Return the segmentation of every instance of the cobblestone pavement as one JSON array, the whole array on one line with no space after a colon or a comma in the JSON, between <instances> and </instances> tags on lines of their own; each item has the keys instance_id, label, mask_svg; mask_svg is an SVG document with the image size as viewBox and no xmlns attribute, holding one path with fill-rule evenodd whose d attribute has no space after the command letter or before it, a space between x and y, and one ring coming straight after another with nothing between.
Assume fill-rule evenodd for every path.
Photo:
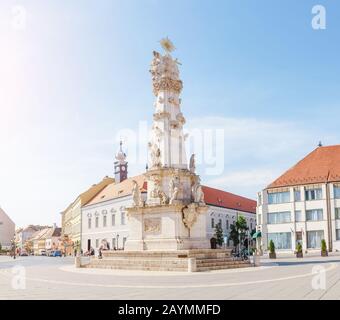
<instances>
[{"instance_id":1,"label":"cobblestone pavement","mask_svg":"<svg viewBox=\"0 0 340 320\"><path fill-rule=\"evenodd\" d=\"M274 260L263 259L261 267L196 273L162 272L126 271L99 269L75 269L73 258L45 257L20 257L16 260L6 257L0 257L0 299L158 299L162 300L171 299L313 299L340 299L340 255L335 255L326 258L316 257L310 257L301 259L289 258L282 258Z\"/></svg>"}]
</instances>

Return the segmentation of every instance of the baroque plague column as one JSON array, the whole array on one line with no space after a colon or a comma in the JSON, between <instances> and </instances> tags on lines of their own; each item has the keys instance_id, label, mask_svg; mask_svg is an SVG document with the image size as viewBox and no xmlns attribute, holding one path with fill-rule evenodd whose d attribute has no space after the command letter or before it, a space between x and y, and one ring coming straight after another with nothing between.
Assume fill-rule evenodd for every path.
<instances>
[{"instance_id":1,"label":"baroque plague column","mask_svg":"<svg viewBox=\"0 0 340 320\"><path fill-rule=\"evenodd\" d=\"M169 39L164 39L160 42L165 51L164 55L154 51L150 72L152 76L153 90L155 97L151 140L148 145L149 151L149 170L145 173L147 181L147 200L142 203L139 187L135 181L133 191L134 205L127 210L130 233L124 250L173 250L210 248L210 243L206 236L206 216L208 208L205 203L199 176L195 172L195 159L193 154L188 165L185 150L185 137L183 133L183 127L185 119L181 111L181 103L180 94L183 86L179 76L179 62L170 55L174 47Z\"/></svg>"}]
</instances>

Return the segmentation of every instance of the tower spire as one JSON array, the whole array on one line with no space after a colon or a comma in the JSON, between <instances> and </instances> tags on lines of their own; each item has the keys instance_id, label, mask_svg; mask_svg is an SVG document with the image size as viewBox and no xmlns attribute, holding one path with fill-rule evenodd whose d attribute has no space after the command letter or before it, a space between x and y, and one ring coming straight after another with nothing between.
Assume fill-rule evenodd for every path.
<instances>
[{"instance_id":1,"label":"tower spire","mask_svg":"<svg viewBox=\"0 0 340 320\"><path fill-rule=\"evenodd\" d=\"M116 183L119 183L127 179L127 169L128 163L126 160L127 157L125 152L123 150L123 143L121 139L119 149L115 156L116 161L114 162L115 180Z\"/></svg>"}]
</instances>

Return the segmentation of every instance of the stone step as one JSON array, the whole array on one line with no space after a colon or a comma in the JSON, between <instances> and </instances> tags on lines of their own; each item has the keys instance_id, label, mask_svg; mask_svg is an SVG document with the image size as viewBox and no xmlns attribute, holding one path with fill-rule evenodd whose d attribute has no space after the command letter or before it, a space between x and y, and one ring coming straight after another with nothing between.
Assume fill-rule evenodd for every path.
<instances>
[{"instance_id":1,"label":"stone step","mask_svg":"<svg viewBox=\"0 0 340 320\"><path fill-rule=\"evenodd\" d=\"M141 260L137 261L114 259L102 259L98 260L92 260L90 264L95 265L119 265L117 264L124 265L180 265L187 266L188 262L189 261L182 259L184 260Z\"/></svg>"},{"instance_id":2,"label":"stone step","mask_svg":"<svg viewBox=\"0 0 340 320\"><path fill-rule=\"evenodd\" d=\"M179 266L173 266L169 267L161 266L144 266L132 265L134 266L126 265L86 265L85 268L107 269L124 270L135 270L156 271L182 271L186 272L188 269L186 265L185 267Z\"/></svg>"},{"instance_id":3,"label":"stone step","mask_svg":"<svg viewBox=\"0 0 340 320\"><path fill-rule=\"evenodd\" d=\"M232 266L244 264L249 265L249 262L245 261L197 261L197 267L201 267L218 266Z\"/></svg>"},{"instance_id":4,"label":"stone step","mask_svg":"<svg viewBox=\"0 0 340 320\"><path fill-rule=\"evenodd\" d=\"M236 265L231 265L217 266L201 267L197 267L197 271L200 272L214 270L232 269L241 268L251 267L251 265L249 264L238 264Z\"/></svg>"}]
</instances>

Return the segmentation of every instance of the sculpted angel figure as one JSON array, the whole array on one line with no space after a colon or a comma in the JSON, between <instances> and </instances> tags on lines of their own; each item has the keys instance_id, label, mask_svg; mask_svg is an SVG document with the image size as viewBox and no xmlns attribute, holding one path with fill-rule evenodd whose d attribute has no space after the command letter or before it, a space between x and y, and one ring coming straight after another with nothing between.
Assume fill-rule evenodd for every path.
<instances>
[{"instance_id":1,"label":"sculpted angel figure","mask_svg":"<svg viewBox=\"0 0 340 320\"><path fill-rule=\"evenodd\" d=\"M151 166L154 167L160 167L161 165L161 153L159 147L158 148L156 144L153 144L149 143L150 150L151 162Z\"/></svg>"},{"instance_id":2,"label":"sculpted angel figure","mask_svg":"<svg viewBox=\"0 0 340 320\"><path fill-rule=\"evenodd\" d=\"M179 191L179 186L176 182L177 179L174 177L170 179L169 186L169 198L170 196L169 204L172 204L177 198Z\"/></svg>"},{"instance_id":3,"label":"sculpted angel figure","mask_svg":"<svg viewBox=\"0 0 340 320\"><path fill-rule=\"evenodd\" d=\"M134 205L138 207L142 205L141 193L137 182L134 180L133 179L133 183L132 196Z\"/></svg>"},{"instance_id":4,"label":"sculpted angel figure","mask_svg":"<svg viewBox=\"0 0 340 320\"><path fill-rule=\"evenodd\" d=\"M197 177L197 180L192 187L192 192L193 198L195 203L200 203L204 204L204 195L201 184L200 183L200 179L201 178Z\"/></svg>"}]
</instances>

